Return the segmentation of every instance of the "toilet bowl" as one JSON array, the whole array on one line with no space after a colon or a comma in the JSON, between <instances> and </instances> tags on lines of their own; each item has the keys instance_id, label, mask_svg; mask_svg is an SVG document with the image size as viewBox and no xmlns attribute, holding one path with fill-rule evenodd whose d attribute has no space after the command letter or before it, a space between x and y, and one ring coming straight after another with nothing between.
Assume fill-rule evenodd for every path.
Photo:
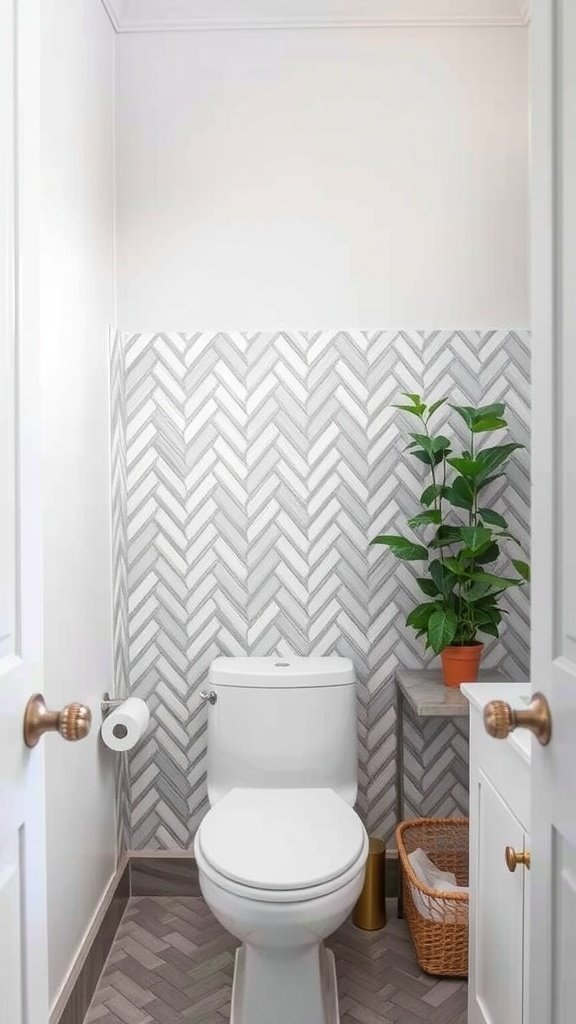
<instances>
[{"instance_id":1,"label":"toilet bowl","mask_svg":"<svg viewBox=\"0 0 576 1024\"><path fill-rule=\"evenodd\" d=\"M338 1024L339 1016L334 956L322 943L348 917L362 888L369 841L354 808L357 792L356 681L352 661L341 657L219 657L210 666L209 685L200 695L208 706L207 784L210 809L197 831L194 846L201 890L209 907L223 926L243 943L236 956L231 1009L231 1024Z\"/></svg>"},{"instance_id":2,"label":"toilet bowl","mask_svg":"<svg viewBox=\"0 0 576 1024\"><path fill-rule=\"evenodd\" d=\"M196 835L194 847L202 894L220 924L244 943L236 957L230 1024L335 1024L339 1021L334 957L321 943L346 920L361 891L368 850L368 837L355 811L335 792L328 788L290 789L256 789L239 787L231 790L205 817Z\"/></svg>"}]
</instances>

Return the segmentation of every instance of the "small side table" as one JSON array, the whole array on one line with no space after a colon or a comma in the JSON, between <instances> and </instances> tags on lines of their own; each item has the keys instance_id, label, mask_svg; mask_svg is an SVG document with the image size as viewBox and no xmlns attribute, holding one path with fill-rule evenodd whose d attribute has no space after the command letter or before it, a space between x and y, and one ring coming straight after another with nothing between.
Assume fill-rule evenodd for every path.
<instances>
[{"instance_id":1,"label":"small side table","mask_svg":"<svg viewBox=\"0 0 576 1024\"><path fill-rule=\"evenodd\" d=\"M441 670L410 670L398 668L396 672L397 754L396 764L397 804L397 819L400 823L404 818L404 713L406 703L416 717L443 717L448 718L463 717L467 718L469 713L469 704L458 688L451 688L444 685ZM492 670L482 670L479 676L479 682L506 682L505 678L502 674ZM398 917L402 917L402 885L401 872L399 867Z\"/></svg>"}]
</instances>

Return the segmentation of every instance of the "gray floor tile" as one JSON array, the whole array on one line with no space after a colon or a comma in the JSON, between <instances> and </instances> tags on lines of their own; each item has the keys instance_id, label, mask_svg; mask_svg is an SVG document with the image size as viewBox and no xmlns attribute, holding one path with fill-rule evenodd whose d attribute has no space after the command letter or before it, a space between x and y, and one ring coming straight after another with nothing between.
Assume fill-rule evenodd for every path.
<instances>
[{"instance_id":1,"label":"gray floor tile","mask_svg":"<svg viewBox=\"0 0 576 1024\"><path fill-rule=\"evenodd\" d=\"M228 1024L234 959L237 941L220 927L200 896L142 896L130 900L84 1024ZM425 975L418 966L405 922L396 919L394 901L390 901L388 926L376 933L361 932L349 920L326 944L335 951L339 984L341 1024L466 1024L466 984L460 980L440 979Z\"/></svg>"}]
</instances>

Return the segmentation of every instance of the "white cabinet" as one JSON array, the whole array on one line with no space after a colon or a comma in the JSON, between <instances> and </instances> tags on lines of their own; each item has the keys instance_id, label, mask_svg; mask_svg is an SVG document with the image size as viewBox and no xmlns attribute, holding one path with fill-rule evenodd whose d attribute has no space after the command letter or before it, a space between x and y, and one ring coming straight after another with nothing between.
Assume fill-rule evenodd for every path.
<instances>
[{"instance_id":1,"label":"white cabinet","mask_svg":"<svg viewBox=\"0 0 576 1024\"><path fill-rule=\"evenodd\" d=\"M528 737L515 735L506 740L494 740L486 734L483 723L483 707L489 700L502 699L520 707L528 688L514 684L471 684L462 688L470 702L470 939L469 962L469 1024L527 1024L528 934L528 903L529 869L521 863L511 873L504 858L507 846L519 854L529 852L530 808L530 741Z\"/></svg>"}]
</instances>

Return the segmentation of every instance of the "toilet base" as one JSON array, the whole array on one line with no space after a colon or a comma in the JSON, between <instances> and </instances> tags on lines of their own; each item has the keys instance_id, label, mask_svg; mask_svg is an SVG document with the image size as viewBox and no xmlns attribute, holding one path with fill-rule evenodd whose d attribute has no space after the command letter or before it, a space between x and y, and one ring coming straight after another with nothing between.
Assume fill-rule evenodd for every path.
<instances>
[{"instance_id":1,"label":"toilet base","mask_svg":"<svg viewBox=\"0 0 576 1024\"><path fill-rule=\"evenodd\" d=\"M245 944L236 951L232 996L230 1024L296 1024L340 1024L338 1005L336 970L334 954L321 944L301 949L262 950Z\"/></svg>"}]
</instances>

